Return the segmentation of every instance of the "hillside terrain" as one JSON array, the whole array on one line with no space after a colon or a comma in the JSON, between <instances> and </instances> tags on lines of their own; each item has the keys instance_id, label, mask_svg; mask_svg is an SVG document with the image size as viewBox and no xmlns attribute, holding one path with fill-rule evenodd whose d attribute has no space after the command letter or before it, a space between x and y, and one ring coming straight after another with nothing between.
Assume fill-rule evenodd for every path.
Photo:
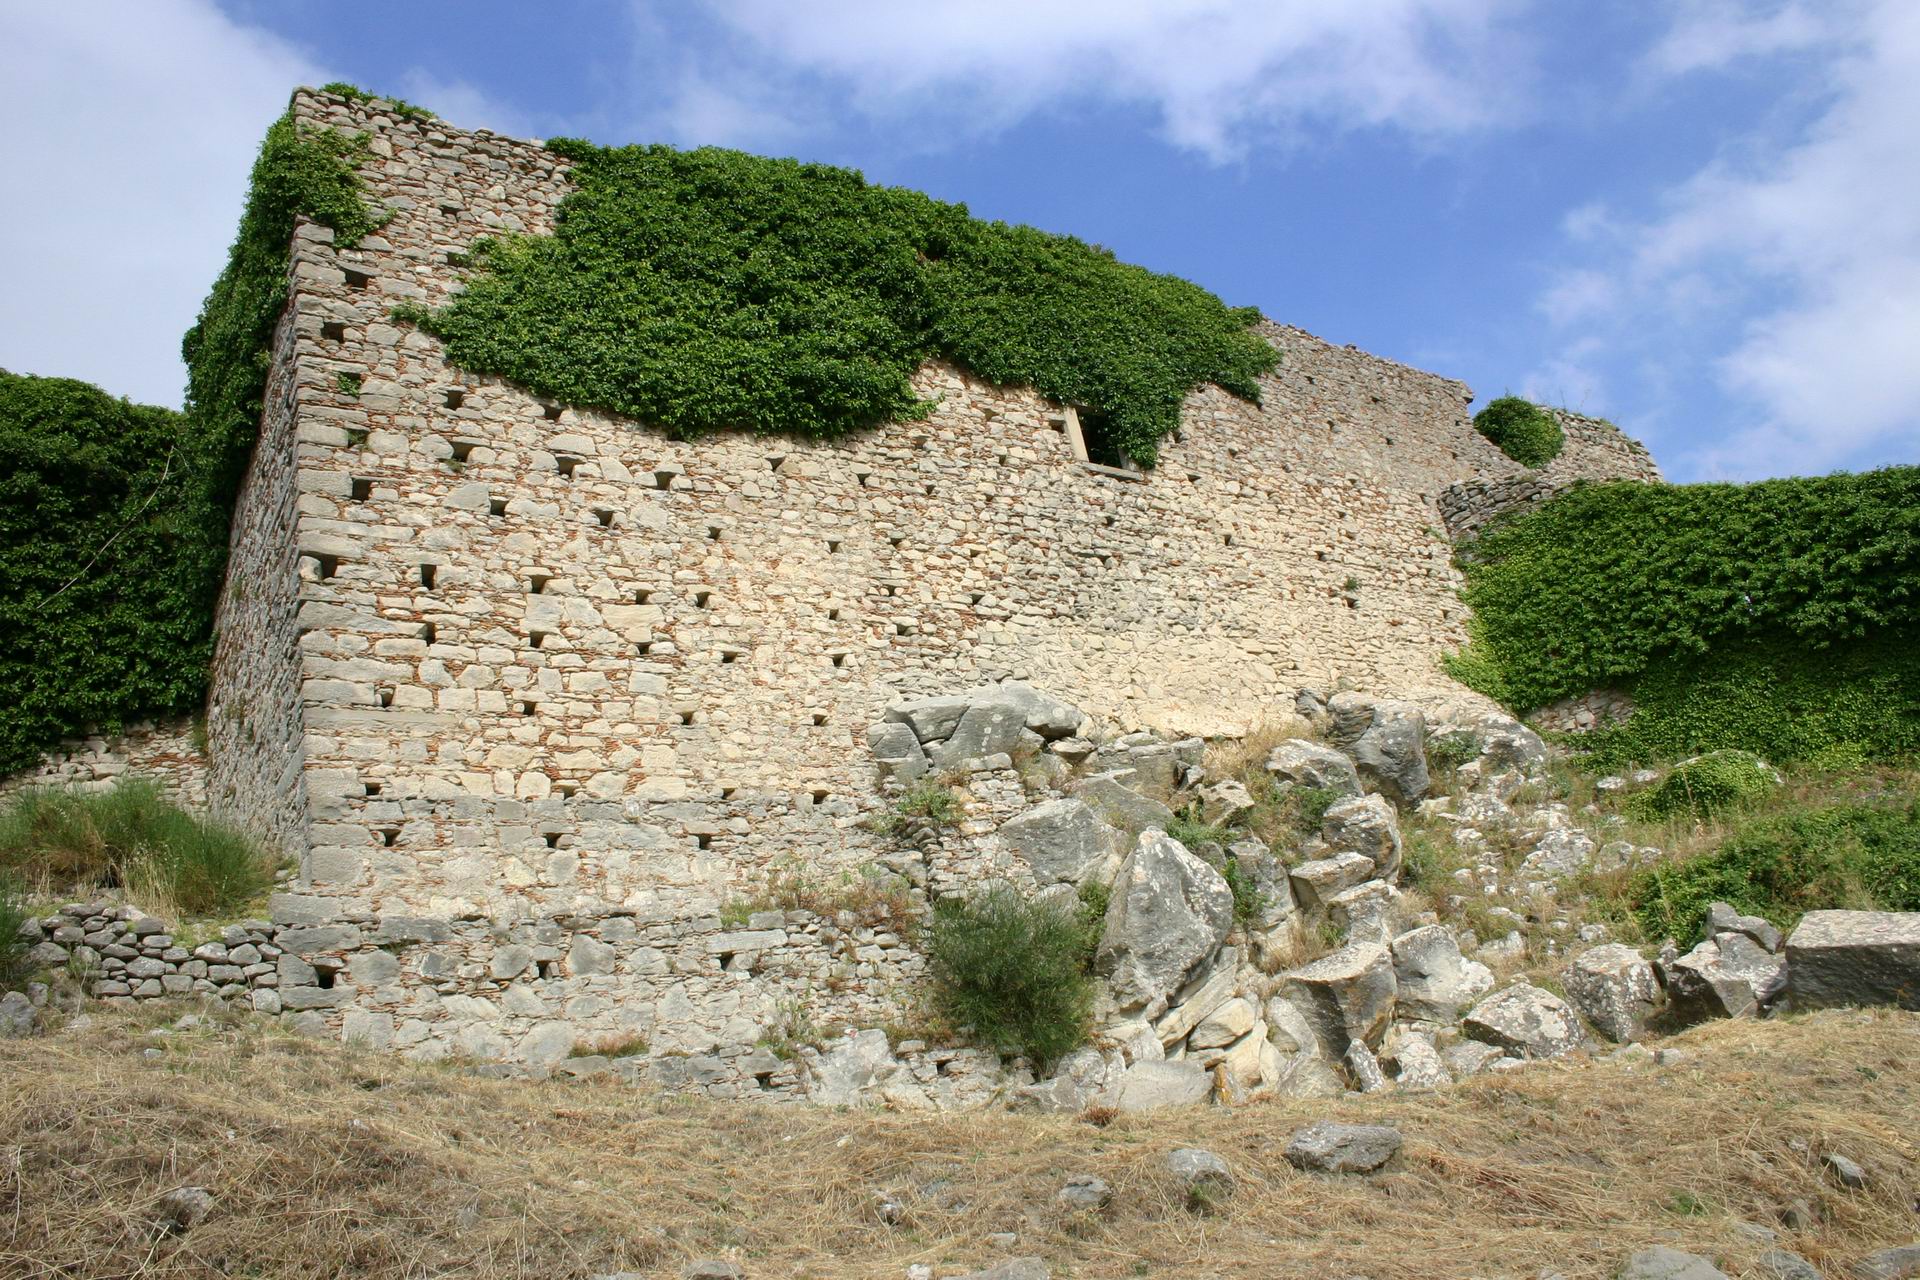
<instances>
[{"instance_id":1,"label":"hillside terrain","mask_svg":"<svg viewBox=\"0 0 1920 1280\"><path fill-rule=\"evenodd\" d=\"M1600 1277L1614 1275L1630 1253L1659 1243L1719 1258L1731 1274L1755 1275L1771 1240L1837 1277L1866 1255L1919 1237L1920 1014L1838 1011L1766 1022L1714 1022L1668 1042L1661 1064L1642 1051L1534 1066L1441 1091L1088 1119L988 1112L901 1115L686 1101L603 1080L497 1081L460 1066L423 1066L283 1033L267 1021L151 1010L99 1012L56 1036L0 1043L0 1272L10 1276L581 1277L626 1271L670 1277L691 1260L732 1259L748 1277L899 1277L918 1264L952 1276L1016 1256L1040 1256L1056 1276ZM1405 1146L1379 1174L1335 1177L1293 1170L1283 1152L1293 1130L1325 1117L1399 1126ZM1231 1167L1233 1192L1193 1207L1165 1165L1172 1150L1208 1148ZM155 1233L156 1205L180 1185L203 1186L213 1199L205 1220L179 1236ZM1065 1209L1056 1195L1081 1173L1105 1180L1113 1200L1098 1213ZM1865 1186L1848 1190L1822 1161L1834 1154L1859 1163Z\"/></svg>"}]
</instances>

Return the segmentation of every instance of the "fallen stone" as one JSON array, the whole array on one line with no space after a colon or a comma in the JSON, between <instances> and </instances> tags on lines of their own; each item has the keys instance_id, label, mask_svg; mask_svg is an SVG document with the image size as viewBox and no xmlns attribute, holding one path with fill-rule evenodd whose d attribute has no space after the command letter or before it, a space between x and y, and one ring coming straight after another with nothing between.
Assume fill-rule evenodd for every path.
<instances>
[{"instance_id":1,"label":"fallen stone","mask_svg":"<svg viewBox=\"0 0 1920 1280\"><path fill-rule=\"evenodd\" d=\"M1023 727L1048 741L1070 738L1078 732L1087 717L1077 708L1019 681L1007 680L974 699L978 701L990 700L1010 706L1019 714Z\"/></svg>"},{"instance_id":2,"label":"fallen stone","mask_svg":"<svg viewBox=\"0 0 1920 1280\"><path fill-rule=\"evenodd\" d=\"M1101 866L1111 855L1121 835L1080 798L1067 798L1047 802L1016 815L1001 826L999 834L1009 847L1029 864L1037 884L1079 883L1087 874Z\"/></svg>"},{"instance_id":3,"label":"fallen stone","mask_svg":"<svg viewBox=\"0 0 1920 1280\"><path fill-rule=\"evenodd\" d=\"M744 1280L745 1273L738 1265L728 1261L708 1259L691 1262L682 1268L680 1273L683 1280Z\"/></svg>"},{"instance_id":4,"label":"fallen stone","mask_svg":"<svg viewBox=\"0 0 1920 1280\"><path fill-rule=\"evenodd\" d=\"M1253 797L1244 784L1232 779L1227 779L1202 787L1199 791L1202 821L1211 824L1226 824L1255 808Z\"/></svg>"},{"instance_id":5,"label":"fallen stone","mask_svg":"<svg viewBox=\"0 0 1920 1280\"><path fill-rule=\"evenodd\" d=\"M1392 1084L1372 1050L1362 1041L1357 1040L1350 1043L1344 1056L1344 1062L1349 1080L1357 1091L1369 1094L1383 1092L1391 1088Z\"/></svg>"},{"instance_id":6,"label":"fallen stone","mask_svg":"<svg viewBox=\"0 0 1920 1280\"><path fill-rule=\"evenodd\" d=\"M1231 1193L1236 1183L1227 1162L1211 1151L1193 1148L1182 1148L1169 1153L1166 1164L1169 1171L1187 1192L1190 1199L1217 1200Z\"/></svg>"},{"instance_id":7,"label":"fallen stone","mask_svg":"<svg viewBox=\"0 0 1920 1280\"><path fill-rule=\"evenodd\" d=\"M1721 934L1736 933L1744 935L1769 952L1778 953L1781 948L1783 936L1779 928L1760 916L1740 915L1729 903L1715 902L1710 904L1706 924L1706 935L1711 938L1718 938Z\"/></svg>"},{"instance_id":8,"label":"fallen stone","mask_svg":"<svg viewBox=\"0 0 1920 1280\"><path fill-rule=\"evenodd\" d=\"M1328 808L1323 818L1321 835L1331 849L1359 852L1373 861L1375 875L1390 880L1398 874L1401 865L1403 845L1396 815L1391 805L1378 795L1365 795L1344 800Z\"/></svg>"},{"instance_id":9,"label":"fallen stone","mask_svg":"<svg viewBox=\"0 0 1920 1280\"><path fill-rule=\"evenodd\" d=\"M1097 1212L1105 1208L1111 1201L1112 1192L1108 1184L1090 1173L1072 1176L1057 1194L1056 1200L1069 1210L1080 1212Z\"/></svg>"},{"instance_id":10,"label":"fallen stone","mask_svg":"<svg viewBox=\"0 0 1920 1280\"><path fill-rule=\"evenodd\" d=\"M1012 705L995 702L975 702L967 708L947 739L929 747L927 753L930 762L936 769L957 769L993 756L1011 753L1019 745L1021 731L1025 728L1021 711Z\"/></svg>"},{"instance_id":11,"label":"fallen stone","mask_svg":"<svg viewBox=\"0 0 1920 1280\"><path fill-rule=\"evenodd\" d=\"M1704 1257L1663 1246L1655 1246L1633 1255L1619 1273L1619 1280L1728 1280L1725 1274Z\"/></svg>"},{"instance_id":12,"label":"fallen stone","mask_svg":"<svg viewBox=\"0 0 1920 1280\"><path fill-rule=\"evenodd\" d=\"M1864 1168L1852 1159L1838 1153L1824 1153L1821 1161L1842 1186L1850 1190L1865 1190L1869 1180Z\"/></svg>"},{"instance_id":13,"label":"fallen stone","mask_svg":"<svg viewBox=\"0 0 1920 1280\"><path fill-rule=\"evenodd\" d=\"M1147 1007L1155 1017L1190 973L1219 947L1233 923L1233 895L1222 875L1161 831L1143 832L1115 879L1103 934L1095 955L1095 970L1107 976L1113 994L1121 1009Z\"/></svg>"},{"instance_id":14,"label":"fallen stone","mask_svg":"<svg viewBox=\"0 0 1920 1280\"><path fill-rule=\"evenodd\" d=\"M1424 753L1425 729L1424 715L1417 705L1354 693L1339 693L1329 700L1330 739L1352 759L1361 780L1403 807L1410 807L1425 795L1431 781Z\"/></svg>"},{"instance_id":15,"label":"fallen stone","mask_svg":"<svg viewBox=\"0 0 1920 1280\"><path fill-rule=\"evenodd\" d=\"M1306 788L1331 791L1340 796L1355 796L1361 793L1360 780L1352 760L1340 751L1306 739L1289 739L1276 746L1270 754L1265 766L1268 773L1277 780Z\"/></svg>"},{"instance_id":16,"label":"fallen stone","mask_svg":"<svg viewBox=\"0 0 1920 1280\"><path fill-rule=\"evenodd\" d=\"M885 711L885 720L907 725L922 744L938 741L950 736L971 704L966 696L942 695L894 704Z\"/></svg>"},{"instance_id":17,"label":"fallen stone","mask_svg":"<svg viewBox=\"0 0 1920 1280\"><path fill-rule=\"evenodd\" d=\"M23 992L11 991L0 997L0 1039L23 1038L32 1034L36 1020L36 1011L30 999Z\"/></svg>"},{"instance_id":18,"label":"fallen stone","mask_svg":"<svg viewBox=\"0 0 1920 1280\"><path fill-rule=\"evenodd\" d=\"M1563 983L1571 1003L1608 1039L1624 1043L1644 1031L1648 1018L1656 1011L1660 992L1653 968L1634 948L1621 944L1607 944L1579 954L1563 973Z\"/></svg>"},{"instance_id":19,"label":"fallen stone","mask_svg":"<svg viewBox=\"0 0 1920 1280\"><path fill-rule=\"evenodd\" d=\"M1795 1010L1852 1005L1887 1005L1908 1010L1920 1010L1920 912L1813 911L1804 916L1786 942L1788 1001Z\"/></svg>"},{"instance_id":20,"label":"fallen stone","mask_svg":"<svg viewBox=\"0 0 1920 1280\"><path fill-rule=\"evenodd\" d=\"M1852 1268L1854 1280L1913 1280L1920 1275L1920 1241L1910 1244L1881 1251L1863 1259Z\"/></svg>"},{"instance_id":21,"label":"fallen stone","mask_svg":"<svg viewBox=\"0 0 1920 1280\"><path fill-rule=\"evenodd\" d=\"M1310 909L1323 905L1336 895L1373 877L1375 869L1374 861L1363 853L1347 851L1325 858L1306 861L1291 869L1287 876L1294 896L1303 907Z\"/></svg>"},{"instance_id":22,"label":"fallen stone","mask_svg":"<svg viewBox=\"0 0 1920 1280\"><path fill-rule=\"evenodd\" d=\"M1207 1101L1214 1085L1211 1076L1196 1060L1136 1062L1121 1073L1113 1094L1113 1104L1117 1110L1130 1113L1166 1107L1198 1105Z\"/></svg>"},{"instance_id":23,"label":"fallen stone","mask_svg":"<svg viewBox=\"0 0 1920 1280\"><path fill-rule=\"evenodd\" d=\"M1050 1280L1050 1270L1040 1258L1032 1255L1009 1259L987 1269L958 1276L954 1280Z\"/></svg>"},{"instance_id":24,"label":"fallen stone","mask_svg":"<svg viewBox=\"0 0 1920 1280\"><path fill-rule=\"evenodd\" d=\"M1137 835L1148 830L1164 830L1173 820L1172 811L1165 805L1129 788L1122 779L1130 776L1130 771L1123 770L1092 775L1074 785L1072 795L1087 803L1103 821L1131 835Z\"/></svg>"},{"instance_id":25,"label":"fallen stone","mask_svg":"<svg viewBox=\"0 0 1920 1280\"><path fill-rule=\"evenodd\" d=\"M213 1202L211 1194L204 1188L196 1186L182 1186L170 1190L161 1197L156 1206L160 1229L170 1234L183 1234L202 1222L210 1213Z\"/></svg>"},{"instance_id":26,"label":"fallen stone","mask_svg":"<svg viewBox=\"0 0 1920 1280\"><path fill-rule=\"evenodd\" d=\"M1494 976L1485 965L1463 958L1456 935L1444 925L1428 925L1397 936L1390 945L1397 986L1397 1014L1402 1017L1447 1024L1457 1020L1461 1011L1493 986Z\"/></svg>"},{"instance_id":27,"label":"fallen stone","mask_svg":"<svg viewBox=\"0 0 1920 1280\"><path fill-rule=\"evenodd\" d=\"M1789 977L1788 961L1767 951L1744 934L1728 933L1715 940L1707 940L1665 967L1665 984L1675 1015L1687 1024L1714 1018L1755 1016L1770 1007L1782 995Z\"/></svg>"},{"instance_id":28,"label":"fallen stone","mask_svg":"<svg viewBox=\"0 0 1920 1280\"><path fill-rule=\"evenodd\" d=\"M1499 1048L1510 1055L1532 1059L1552 1058L1575 1050L1586 1039L1574 1011L1562 999L1543 989L1520 982L1481 1001L1465 1016L1460 1027L1465 1036Z\"/></svg>"},{"instance_id":29,"label":"fallen stone","mask_svg":"<svg viewBox=\"0 0 1920 1280\"><path fill-rule=\"evenodd\" d=\"M1400 1149L1404 1138L1398 1129L1388 1126L1346 1124L1332 1121L1321 1121L1295 1132L1286 1144L1285 1155L1289 1163L1302 1170L1332 1174L1371 1173L1386 1164Z\"/></svg>"},{"instance_id":30,"label":"fallen stone","mask_svg":"<svg viewBox=\"0 0 1920 1280\"><path fill-rule=\"evenodd\" d=\"M1189 1046L1194 1049L1220 1048L1232 1044L1252 1029L1258 1019L1258 1012L1252 1002L1242 997L1235 997L1216 1008L1195 1027L1188 1039Z\"/></svg>"},{"instance_id":31,"label":"fallen stone","mask_svg":"<svg viewBox=\"0 0 1920 1280\"><path fill-rule=\"evenodd\" d=\"M1777 1248L1770 1248L1760 1253L1757 1263L1760 1274L1773 1280L1822 1280L1820 1272L1806 1259L1793 1251Z\"/></svg>"},{"instance_id":32,"label":"fallen stone","mask_svg":"<svg viewBox=\"0 0 1920 1280\"><path fill-rule=\"evenodd\" d=\"M897 722L880 722L868 726L866 733L868 746L883 773L903 783L912 781L924 775L928 768L927 758L917 736L909 725Z\"/></svg>"},{"instance_id":33,"label":"fallen stone","mask_svg":"<svg viewBox=\"0 0 1920 1280\"><path fill-rule=\"evenodd\" d=\"M1358 942L1283 975L1286 991L1307 1020L1322 1050L1330 1055L1344 1055L1348 1044L1355 1040L1377 1044L1393 1012L1396 992L1395 970L1387 947Z\"/></svg>"}]
</instances>

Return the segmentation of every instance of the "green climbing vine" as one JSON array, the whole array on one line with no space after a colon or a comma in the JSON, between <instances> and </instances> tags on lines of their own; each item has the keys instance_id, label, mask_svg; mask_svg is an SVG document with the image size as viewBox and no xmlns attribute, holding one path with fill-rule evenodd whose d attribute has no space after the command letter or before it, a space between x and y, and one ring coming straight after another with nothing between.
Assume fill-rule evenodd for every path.
<instances>
[{"instance_id":1,"label":"green climbing vine","mask_svg":"<svg viewBox=\"0 0 1920 1280\"><path fill-rule=\"evenodd\" d=\"M445 339L452 361L474 371L504 375L551 399L632 416L684 437L729 428L825 437L926 413L908 379L923 360L942 356L999 385L1027 384L1054 400L1084 406L1110 445L1146 465L1177 422L1185 394L1208 381L1251 400L1278 353L1248 327L1259 318L1185 281L1132 266L1081 240L970 217L966 209L908 190L870 185L855 171L711 148L683 152L662 146L600 148L572 139L548 144L572 162L577 191L563 202L553 236L491 239L474 246L474 277L448 307L401 313Z\"/></svg>"}]
</instances>

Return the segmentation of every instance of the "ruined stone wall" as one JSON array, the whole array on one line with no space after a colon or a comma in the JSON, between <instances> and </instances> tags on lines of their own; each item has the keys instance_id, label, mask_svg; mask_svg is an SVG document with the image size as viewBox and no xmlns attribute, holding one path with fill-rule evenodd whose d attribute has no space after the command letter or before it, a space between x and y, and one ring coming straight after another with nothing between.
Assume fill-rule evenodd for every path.
<instances>
[{"instance_id":1,"label":"ruined stone wall","mask_svg":"<svg viewBox=\"0 0 1920 1280\"><path fill-rule=\"evenodd\" d=\"M1301 684L1444 693L1436 658L1465 639L1438 496L1448 485L1514 467L1470 427L1465 386L1270 324L1283 360L1258 407L1205 387L1147 476L1075 463L1060 408L934 363L916 378L932 416L828 444L735 434L679 443L632 421L540 403L520 389L448 366L436 339L390 321L398 301L445 302L461 278L448 259L485 233L546 232L568 187L563 161L539 147L304 92L295 103L304 120L372 133L365 179L392 219L351 250L311 226L295 242L294 296L275 371L292 430L268 422L228 591L214 701L297 733L297 753L253 743L246 767L225 763L239 730L215 734L226 798L281 831L288 803L307 807L303 892L276 901L279 923L307 926L295 955L330 981L281 983L289 1010L424 1055L459 1049L553 1061L577 1038L630 1032L733 1063L792 1001L810 1001L815 1015L872 1025L900 1007L920 963L884 926L772 906L785 879L841 884L889 850L868 825L885 806L862 735L891 700L1017 674L1113 723L1219 733L1288 711ZM288 715L285 650L291 548L297 546L299 712ZM298 496L291 536L283 531L288 475ZM273 772L296 760L305 795ZM241 598L271 603L242 619Z\"/></svg>"},{"instance_id":2,"label":"ruined stone wall","mask_svg":"<svg viewBox=\"0 0 1920 1280\"><path fill-rule=\"evenodd\" d=\"M1438 507L1449 536L1457 541L1473 536L1492 519L1514 509L1543 502L1578 481L1612 479L1658 482L1664 477L1644 447L1607 422L1562 409L1550 409L1563 427L1564 443L1561 452L1544 467L1530 470L1501 456L1506 466L1447 487L1439 496Z\"/></svg>"},{"instance_id":3,"label":"ruined stone wall","mask_svg":"<svg viewBox=\"0 0 1920 1280\"><path fill-rule=\"evenodd\" d=\"M95 734L69 741L45 757L37 768L0 779L0 797L39 787L105 788L131 776L153 781L183 805L198 807L206 805L208 761L198 728L190 717L176 717L164 721L135 723L116 734Z\"/></svg>"},{"instance_id":4,"label":"ruined stone wall","mask_svg":"<svg viewBox=\"0 0 1920 1280\"><path fill-rule=\"evenodd\" d=\"M261 431L236 500L229 541L229 564L215 616L216 637L206 717L210 807L219 815L238 821L280 851L297 856L306 852L308 823L300 678L301 604L297 578L297 528L303 515L296 438L308 421L324 419L325 406L302 404L294 342L305 300L297 296L276 330L271 374L264 394Z\"/></svg>"}]
</instances>

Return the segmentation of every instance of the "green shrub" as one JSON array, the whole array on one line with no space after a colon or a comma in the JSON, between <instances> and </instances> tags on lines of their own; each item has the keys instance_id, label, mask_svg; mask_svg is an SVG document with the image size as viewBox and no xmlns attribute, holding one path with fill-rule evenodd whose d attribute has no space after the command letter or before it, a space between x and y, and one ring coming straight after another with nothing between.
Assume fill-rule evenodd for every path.
<instances>
[{"instance_id":1,"label":"green shrub","mask_svg":"<svg viewBox=\"0 0 1920 1280\"><path fill-rule=\"evenodd\" d=\"M945 898L936 907L928 930L927 947L935 1008L955 1026L970 1028L975 1039L1003 1053L1023 1055L1044 1069L1086 1040L1090 1023L1095 986L1085 967L1089 928L1082 912L1026 897L1011 885L996 883L965 898Z\"/></svg>"},{"instance_id":2,"label":"green shrub","mask_svg":"<svg viewBox=\"0 0 1920 1280\"><path fill-rule=\"evenodd\" d=\"M1077 239L970 217L965 208L902 189L871 186L855 171L711 148L682 152L661 145L606 148L563 138L548 145L568 160L577 190L563 201L553 235L482 241L470 255L477 272L449 305L432 313L412 306L396 313L443 337L452 363L513 379L546 399L628 415L684 438L727 428L826 437L927 413L909 378L927 358L944 356L996 385L1028 385L1055 401L1083 406L1111 448L1149 465L1189 391L1209 381L1250 400L1278 354L1248 327L1259 318L1187 282L1129 265Z\"/></svg>"},{"instance_id":3,"label":"green shrub","mask_svg":"<svg viewBox=\"0 0 1920 1280\"><path fill-rule=\"evenodd\" d=\"M0 810L0 869L55 892L121 887L149 910L204 915L238 912L271 887L272 867L257 846L238 830L191 815L172 803L153 784L133 779L101 792L41 790L20 794Z\"/></svg>"},{"instance_id":4,"label":"green shrub","mask_svg":"<svg viewBox=\"0 0 1920 1280\"><path fill-rule=\"evenodd\" d=\"M1475 429L1514 460L1528 467L1539 467L1558 456L1564 445L1563 430L1558 420L1551 412L1521 397L1505 396L1491 402L1473 418Z\"/></svg>"},{"instance_id":5,"label":"green shrub","mask_svg":"<svg viewBox=\"0 0 1920 1280\"><path fill-rule=\"evenodd\" d=\"M1754 753L1726 748L1675 765L1659 783L1630 799L1628 809L1638 817L1656 820L1680 816L1704 818L1751 803L1779 787L1779 776Z\"/></svg>"},{"instance_id":6,"label":"green shrub","mask_svg":"<svg viewBox=\"0 0 1920 1280\"><path fill-rule=\"evenodd\" d=\"M1803 809L1756 822L1701 856L1648 868L1629 883L1628 907L1648 938L1672 936L1688 947L1700 941L1709 903L1725 900L1742 913L1761 916L1789 930L1806 911L1821 909L1920 910L1920 803L1903 808L1841 805Z\"/></svg>"},{"instance_id":7,"label":"green shrub","mask_svg":"<svg viewBox=\"0 0 1920 1280\"><path fill-rule=\"evenodd\" d=\"M29 971L26 959L27 944L19 931L30 917L21 887L12 875L0 870L0 991L11 989L24 982Z\"/></svg>"}]
</instances>

